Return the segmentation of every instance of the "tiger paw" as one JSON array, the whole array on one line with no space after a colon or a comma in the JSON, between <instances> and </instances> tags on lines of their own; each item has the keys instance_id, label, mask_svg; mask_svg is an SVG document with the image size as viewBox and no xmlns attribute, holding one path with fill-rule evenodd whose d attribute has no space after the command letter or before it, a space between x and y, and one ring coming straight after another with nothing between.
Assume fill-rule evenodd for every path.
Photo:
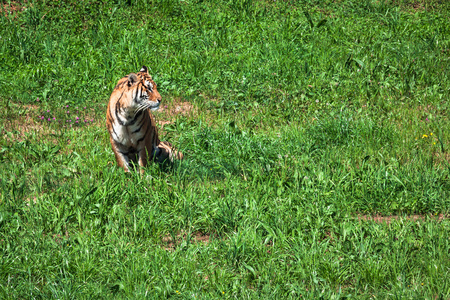
<instances>
[{"instance_id":1,"label":"tiger paw","mask_svg":"<svg viewBox=\"0 0 450 300\"><path fill-rule=\"evenodd\" d=\"M163 162L169 161L173 163L175 159L180 160L184 159L183 158L183 154L179 151L174 149L174 148L171 143L164 141L165 142L160 142L158 146L156 147L158 148L155 152L155 160L160 163L165 163Z\"/></svg>"}]
</instances>

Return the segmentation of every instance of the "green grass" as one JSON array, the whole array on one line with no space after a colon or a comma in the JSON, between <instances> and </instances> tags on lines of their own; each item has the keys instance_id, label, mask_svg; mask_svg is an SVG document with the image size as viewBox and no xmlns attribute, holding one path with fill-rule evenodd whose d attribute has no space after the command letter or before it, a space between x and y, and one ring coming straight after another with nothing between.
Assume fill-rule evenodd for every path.
<instances>
[{"instance_id":1,"label":"green grass","mask_svg":"<svg viewBox=\"0 0 450 300\"><path fill-rule=\"evenodd\" d=\"M450 297L450 177L450 122L449 115L450 77L450 5L445 1L265 1L261 0L199 1L115 1L3 1L0 16L0 185L0 298L170 298L191 299L240 298L270 299L279 298L446 299ZM137 174L126 175L116 167L105 124L105 110L111 91L120 77L139 70L143 64L150 68L166 107L154 113L158 121L169 121L160 132L163 139L174 143L186 157L167 171L151 164L143 178ZM365 219L374 216L398 216L387 224ZM192 110L179 113L183 101L192 104Z\"/></svg>"}]
</instances>

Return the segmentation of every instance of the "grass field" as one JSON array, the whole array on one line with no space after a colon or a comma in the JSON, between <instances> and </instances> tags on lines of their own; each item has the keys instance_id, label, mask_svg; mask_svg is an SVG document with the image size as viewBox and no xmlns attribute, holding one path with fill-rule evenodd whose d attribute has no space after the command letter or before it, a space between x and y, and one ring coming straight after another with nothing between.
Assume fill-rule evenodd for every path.
<instances>
[{"instance_id":1,"label":"grass field","mask_svg":"<svg viewBox=\"0 0 450 300\"><path fill-rule=\"evenodd\" d=\"M299 299L450 299L450 103L450 2L429 0L295 1L241 0L219 1L184 0L124 1L28 1L0 1L0 293L2 299L170 298L181 299ZM143 64L149 67L163 99L162 109L154 113L160 128L161 139L174 143L186 157L166 171L152 164L142 178L137 174L127 175L117 168L105 124L105 112L110 93L118 80L125 75L139 70Z\"/></svg>"}]
</instances>

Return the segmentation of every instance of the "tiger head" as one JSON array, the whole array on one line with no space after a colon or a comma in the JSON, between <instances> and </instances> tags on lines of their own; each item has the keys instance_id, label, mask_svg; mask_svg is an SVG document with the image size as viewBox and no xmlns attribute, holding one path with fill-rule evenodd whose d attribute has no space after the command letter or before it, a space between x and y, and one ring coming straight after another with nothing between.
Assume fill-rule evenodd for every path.
<instances>
[{"instance_id":1,"label":"tiger head","mask_svg":"<svg viewBox=\"0 0 450 300\"><path fill-rule=\"evenodd\" d=\"M118 84L117 89L121 84L123 88L122 92L121 101L128 114L136 114L147 109L156 110L159 108L162 98L158 91L155 83L149 74L147 67L143 66L141 70L137 73L131 73L126 77L126 81Z\"/></svg>"},{"instance_id":2,"label":"tiger head","mask_svg":"<svg viewBox=\"0 0 450 300\"><path fill-rule=\"evenodd\" d=\"M157 90L157 86L155 82L153 81L151 76L148 71L148 69L146 66L142 66L141 70L137 73L138 78L143 81L143 82L147 87L150 92L151 92L150 101L155 101L155 99L158 103L159 104L155 107L150 107L153 111L158 109L161 101L161 96Z\"/></svg>"}]
</instances>

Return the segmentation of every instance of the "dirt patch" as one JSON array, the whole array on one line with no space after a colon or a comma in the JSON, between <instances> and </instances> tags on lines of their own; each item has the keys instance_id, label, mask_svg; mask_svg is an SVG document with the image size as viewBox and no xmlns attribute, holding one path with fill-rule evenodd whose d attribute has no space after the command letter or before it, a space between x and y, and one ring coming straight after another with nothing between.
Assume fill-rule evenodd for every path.
<instances>
[{"instance_id":1,"label":"dirt patch","mask_svg":"<svg viewBox=\"0 0 450 300\"><path fill-rule=\"evenodd\" d=\"M368 215L358 215L357 218L360 221L370 221L376 223L384 223L388 225L392 223L392 221L396 220L419 221L424 221L428 219L439 221L450 218L449 217L449 216L442 214L432 215L434 214L430 214L428 215L419 215L401 216L393 215L389 216L385 216L375 215L376 216Z\"/></svg>"},{"instance_id":2,"label":"dirt patch","mask_svg":"<svg viewBox=\"0 0 450 300\"><path fill-rule=\"evenodd\" d=\"M443 5L446 1L417 1L411 0L407 1L401 0L403 1L396 0L390 1L383 0L379 1L376 1L375 4L379 6L382 2L383 3L389 6L397 6L403 11L414 14L414 13L423 11L436 9Z\"/></svg>"},{"instance_id":3,"label":"dirt patch","mask_svg":"<svg viewBox=\"0 0 450 300\"><path fill-rule=\"evenodd\" d=\"M2 14L6 17L9 15L13 15L16 13L23 11L25 8L25 7L20 5L20 3L13 1L9 2L11 3L0 3L0 10Z\"/></svg>"},{"instance_id":4,"label":"dirt patch","mask_svg":"<svg viewBox=\"0 0 450 300\"><path fill-rule=\"evenodd\" d=\"M185 102L181 101L182 100L177 98L172 101L173 102L166 105L165 105L158 110L158 112L159 112L166 115L167 116L176 116L180 114L183 115L189 115L190 113L193 109L193 105L189 102Z\"/></svg>"},{"instance_id":5,"label":"dirt patch","mask_svg":"<svg viewBox=\"0 0 450 300\"><path fill-rule=\"evenodd\" d=\"M175 240L171 235L167 235L163 237L162 236L163 249L167 250L168 251L173 251L181 244L184 239L185 241L187 237L187 233L183 232L185 233L179 233L175 236ZM191 234L191 238L190 240L191 244L196 244L200 243L204 245L208 244L210 242L211 236L211 235L207 233L197 232L196 232Z\"/></svg>"},{"instance_id":6,"label":"dirt patch","mask_svg":"<svg viewBox=\"0 0 450 300\"><path fill-rule=\"evenodd\" d=\"M449 163L450 163L450 152L435 152L434 154L437 162L440 162L445 161Z\"/></svg>"},{"instance_id":7,"label":"dirt patch","mask_svg":"<svg viewBox=\"0 0 450 300\"><path fill-rule=\"evenodd\" d=\"M80 110L80 113L76 112L80 117L75 120L71 120L71 123L67 123L68 120L55 118L54 114L45 113L40 106L32 104L22 105L24 104L13 104L12 109L3 116L2 123L3 127L0 127L0 134L7 142L20 142L25 140L30 137L30 134L35 134L43 139L44 135L47 140L51 140L55 143L57 143L55 137L64 131L71 130L81 130L86 126L101 126L100 121L95 115L94 109ZM46 118L42 114L47 114Z\"/></svg>"},{"instance_id":8,"label":"dirt patch","mask_svg":"<svg viewBox=\"0 0 450 300\"><path fill-rule=\"evenodd\" d=\"M26 139L26 135L32 132L44 132L48 131L43 125L42 123L39 123L36 117L40 108L36 105L24 105L23 108L25 111L20 114L20 115L8 118L3 125L2 135L5 140L12 142L18 142L22 141Z\"/></svg>"},{"instance_id":9,"label":"dirt patch","mask_svg":"<svg viewBox=\"0 0 450 300\"><path fill-rule=\"evenodd\" d=\"M30 198L26 198L25 201L27 206L30 206L31 201L34 205L35 204L37 203L37 198L35 197L33 197L32 201Z\"/></svg>"},{"instance_id":10,"label":"dirt patch","mask_svg":"<svg viewBox=\"0 0 450 300\"><path fill-rule=\"evenodd\" d=\"M423 4L424 3L422 3L418 1L416 2L415 2L409 5L409 8L413 9L415 11L421 11L425 10L425 8Z\"/></svg>"},{"instance_id":11,"label":"dirt patch","mask_svg":"<svg viewBox=\"0 0 450 300\"><path fill-rule=\"evenodd\" d=\"M173 123L178 115L185 116L190 116L194 113L194 109L193 105L189 102L183 101L179 98L175 98L172 102L166 104L159 108L156 119L158 124L160 125L163 130L164 125Z\"/></svg>"}]
</instances>

